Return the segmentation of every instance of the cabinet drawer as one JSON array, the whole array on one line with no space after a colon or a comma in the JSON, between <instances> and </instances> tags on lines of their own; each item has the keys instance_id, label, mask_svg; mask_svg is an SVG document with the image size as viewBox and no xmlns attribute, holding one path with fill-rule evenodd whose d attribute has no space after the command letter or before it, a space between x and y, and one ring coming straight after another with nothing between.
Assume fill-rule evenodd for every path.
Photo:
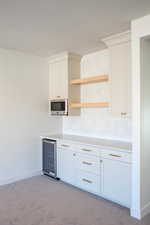
<instances>
[{"instance_id":1,"label":"cabinet drawer","mask_svg":"<svg viewBox=\"0 0 150 225\"><path fill-rule=\"evenodd\" d=\"M72 143L71 145L69 142L65 141L57 141L57 147L59 148L72 149L73 149Z\"/></svg>"},{"instance_id":2,"label":"cabinet drawer","mask_svg":"<svg viewBox=\"0 0 150 225\"><path fill-rule=\"evenodd\" d=\"M103 158L110 159L114 160L119 161L130 163L131 163L131 153L122 152L118 151L106 150L102 150L101 153L101 155Z\"/></svg>"},{"instance_id":3,"label":"cabinet drawer","mask_svg":"<svg viewBox=\"0 0 150 225\"><path fill-rule=\"evenodd\" d=\"M77 181L77 186L81 188L90 192L96 193L100 193L100 176L92 175L94 174L89 174L89 173L78 170Z\"/></svg>"},{"instance_id":4,"label":"cabinet drawer","mask_svg":"<svg viewBox=\"0 0 150 225\"><path fill-rule=\"evenodd\" d=\"M99 157L93 156L89 156L85 154L77 154L77 169L83 170L87 172L93 173L98 175L99 173L100 175L100 161Z\"/></svg>"},{"instance_id":5,"label":"cabinet drawer","mask_svg":"<svg viewBox=\"0 0 150 225\"><path fill-rule=\"evenodd\" d=\"M100 149L97 148L89 145L90 146L86 145L78 145L77 147L80 153L83 153L91 155L99 156L100 154Z\"/></svg>"}]
</instances>

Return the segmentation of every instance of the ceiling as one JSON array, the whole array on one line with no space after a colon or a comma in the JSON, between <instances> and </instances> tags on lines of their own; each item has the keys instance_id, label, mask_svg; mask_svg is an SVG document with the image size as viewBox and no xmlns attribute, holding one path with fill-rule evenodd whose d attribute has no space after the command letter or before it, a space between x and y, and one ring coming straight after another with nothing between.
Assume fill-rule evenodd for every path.
<instances>
[{"instance_id":1,"label":"ceiling","mask_svg":"<svg viewBox=\"0 0 150 225\"><path fill-rule=\"evenodd\" d=\"M7 48L19 50L41 56L47 56L64 51L69 51L84 54L104 48L104 46L100 41L100 39L115 33L124 31L130 29L130 22L131 20L145 15L150 13L150 0L0 0L0 48Z\"/></svg>"}]
</instances>

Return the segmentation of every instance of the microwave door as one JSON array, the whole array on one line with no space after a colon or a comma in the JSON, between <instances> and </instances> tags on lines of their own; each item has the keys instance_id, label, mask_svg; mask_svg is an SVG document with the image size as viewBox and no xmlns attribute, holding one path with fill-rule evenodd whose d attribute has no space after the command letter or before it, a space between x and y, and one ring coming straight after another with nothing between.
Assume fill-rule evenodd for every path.
<instances>
[{"instance_id":1,"label":"microwave door","mask_svg":"<svg viewBox=\"0 0 150 225\"><path fill-rule=\"evenodd\" d=\"M54 111L65 111L65 102L51 102L51 110Z\"/></svg>"},{"instance_id":2,"label":"microwave door","mask_svg":"<svg viewBox=\"0 0 150 225\"><path fill-rule=\"evenodd\" d=\"M51 111L53 115L64 115L66 110L66 105L65 101L52 101L51 104Z\"/></svg>"}]
</instances>

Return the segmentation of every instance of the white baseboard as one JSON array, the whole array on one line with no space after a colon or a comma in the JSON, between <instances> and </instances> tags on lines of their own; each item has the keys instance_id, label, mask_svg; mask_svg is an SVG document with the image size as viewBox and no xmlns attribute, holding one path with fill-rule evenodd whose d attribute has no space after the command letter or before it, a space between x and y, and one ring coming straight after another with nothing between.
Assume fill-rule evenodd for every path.
<instances>
[{"instance_id":1,"label":"white baseboard","mask_svg":"<svg viewBox=\"0 0 150 225\"><path fill-rule=\"evenodd\" d=\"M42 171L36 171L32 172L28 173L30 172L26 173L24 173L24 174L20 176L14 177L8 179L0 180L0 186L16 182L17 181L23 180L31 177L41 175L42 173Z\"/></svg>"},{"instance_id":2,"label":"white baseboard","mask_svg":"<svg viewBox=\"0 0 150 225\"><path fill-rule=\"evenodd\" d=\"M136 210L138 209L134 210L136 209L131 208L130 213L131 217L133 217L139 220L141 220L141 214L140 210Z\"/></svg>"},{"instance_id":3,"label":"white baseboard","mask_svg":"<svg viewBox=\"0 0 150 225\"><path fill-rule=\"evenodd\" d=\"M146 204L141 210L139 209L140 210L136 210L132 208L131 209L131 216L139 220L140 220L145 216L150 213L150 202Z\"/></svg>"},{"instance_id":4,"label":"white baseboard","mask_svg":"<svg viewBox=\"0 0 150 225\"><path fill-rule=\"evenodd\" d=\"M150 213L150 202L148 203L142 208L141 212L141 216L142 218L148 214Z\"/></svg>"}]
</instances>

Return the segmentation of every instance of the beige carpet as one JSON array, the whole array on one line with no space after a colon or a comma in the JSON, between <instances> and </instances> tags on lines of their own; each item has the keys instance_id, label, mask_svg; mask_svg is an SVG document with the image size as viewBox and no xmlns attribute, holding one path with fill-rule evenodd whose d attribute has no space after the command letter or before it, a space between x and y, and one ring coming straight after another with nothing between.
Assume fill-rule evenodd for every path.
<instances>
[{"instance_id":1,"label":"beige carpet","mask_svg":"<svg viewBox=\"0 0 150 225\"><path fill-rule=\"evenodd\" d=\"M44 176L35 177L22 181L12 184L0 187L0 225L150 225L150 215L140 222L130 217L127 209L98 197L63 183L54 180Z\"/></svg>"}]
</instances>

